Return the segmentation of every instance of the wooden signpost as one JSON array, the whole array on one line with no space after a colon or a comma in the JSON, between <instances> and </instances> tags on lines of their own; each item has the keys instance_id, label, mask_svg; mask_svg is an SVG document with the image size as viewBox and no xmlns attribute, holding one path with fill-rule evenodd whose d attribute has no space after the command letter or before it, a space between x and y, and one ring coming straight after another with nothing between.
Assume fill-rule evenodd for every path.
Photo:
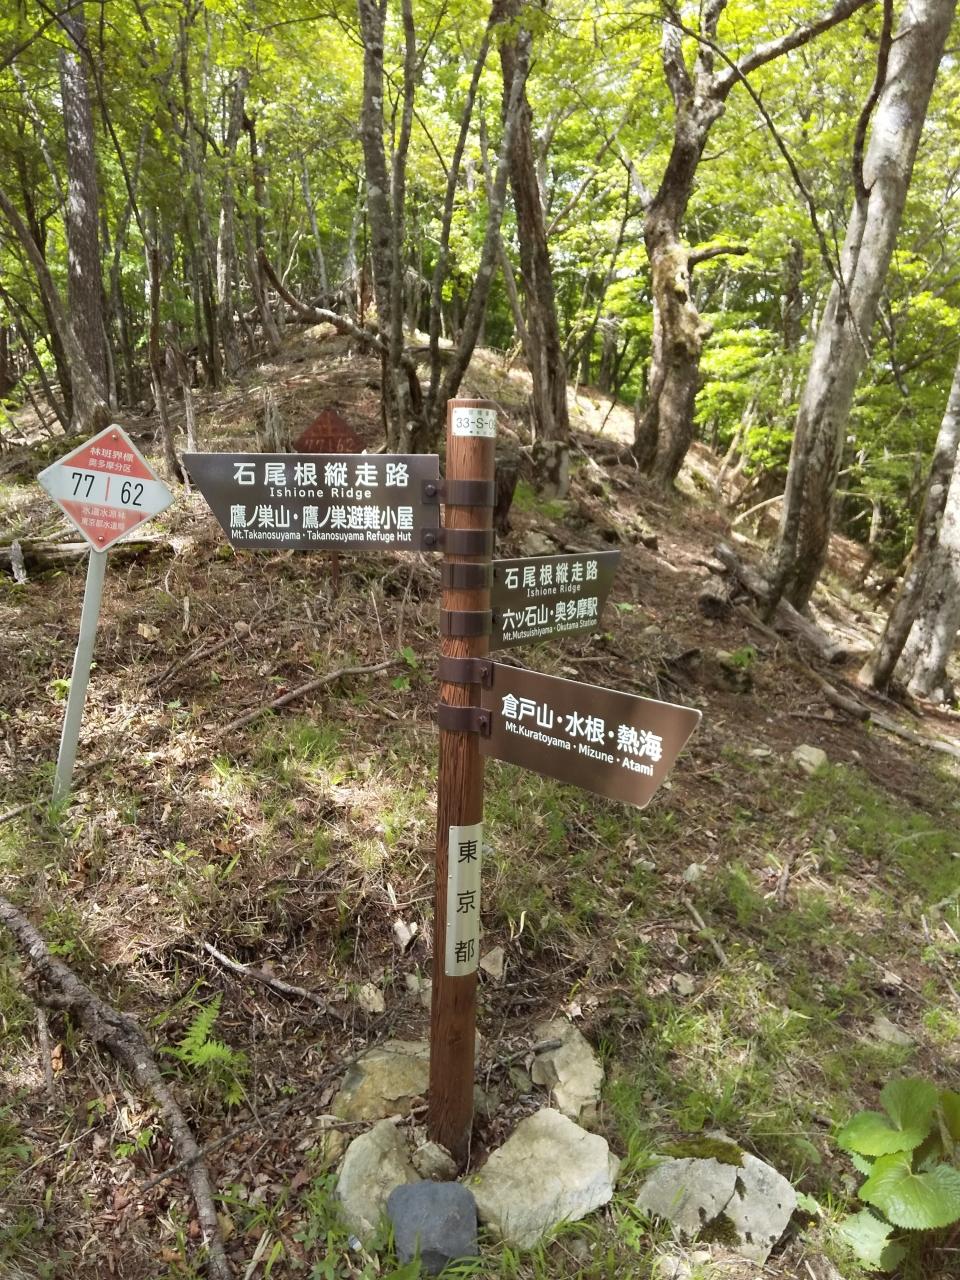
<instances>
[{"instance_id":1,"label":"wooden signpost","mask_svg":"<svg viewBox=\"0 0 960 1280\"><path fill-rule=\"evenodd\" d=\"M184 463L234 546L260 549L345 550L395 549L443 551L438 710L439 746L430 1075L427 1131L463 1166L468 1158L473 1116L477 977L480 943L484 762L490 756L643 808L648 803L700 721L700 711L490 661L489 649L596 629L620 557L615 551L493 561L492 515L495 502L496 405L489 401L458 399L447 402L446 477L441 483L437 456L344 453L347 437L331 423L317 423L313 440L328 442L328 452L289 454L187 454Z\"/></svg>"},{"instance_id":2,"label":"wooden signpost","mask_svg":"<svg viewBox=\"0 0 960 1280\"><path fill-rule=\"evenodd\" d=\"M461 1166L467 1159L473 1112L477 967L479 956L480 885L483 838L483 762L478 731L485 714L479 708L479 694L491 627L490 594L492 569L496 406L482 400L451 400L447 407L442 583L441 638L439 671L439 748L430 1075L428 1126L431 1138L446 1147Z\"/></svg>"}]
</instances>

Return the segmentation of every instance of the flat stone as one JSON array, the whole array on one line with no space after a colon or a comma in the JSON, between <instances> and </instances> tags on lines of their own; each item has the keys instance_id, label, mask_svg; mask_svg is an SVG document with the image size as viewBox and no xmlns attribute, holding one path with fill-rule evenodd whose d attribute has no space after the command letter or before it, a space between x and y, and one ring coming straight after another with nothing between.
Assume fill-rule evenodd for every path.
<instances>
[{"instance_id":1,"label":"flat stone","mask_svg":"<svg viewBox=\"0 0 960 1280\"><path fill-rule=\"evenodd\" d=\"M564 1017L537 1024L534 1033L537 1041L561 1040L561 1047L537 1055L532 1065L531 1074L533 1082L550 1089L552 1100L561 1113L577 1123L588 1127L596 1122L603 1080L603 1070L590 1044L576 1027Z\"/></svg>"},{"instance_id":2,"label":"flat stone","mask_svg":"<svg viewBox=\"0 0 960 1280\"><path fill-rule=\"evenodd\" d=\"M820 748L807 744L802 744L794 749L791 755L791 759L803 773L810 777L829 764L827 753Z\"/></svg>"},{"instance_id":3,"label":"flat stone","mask_svg":"<svg viewBox=\"0 0 960 1280\"><path fill-rule=\"evenodd\" d=\"M670 982L673 988L679 995L687 997L693 995L696 989L696 985L694 979L688 975L683 973L677 973L671 976Z\"/></svg>"},{"instance_id":4,"label":"flat stone","mask_svg":"<svg viewBox=\"0 0 960 1280\"><path fill-rule=\"evenodd\" d=\"M505 951L501 945L493 948L479 959L479 967L495 980L499 981L503 976L505 964Z\"/></svg>"},{"instance_id":5,"label":"flat stone","mask_svg":"<svg viewBox=\"0 0 960 1280\"><path fill-rule=\"evenodd\" d=\"M363 1011L370 1015L377 1015L385 1012L385 1001L382 992L371 983L366 983L360 987L357 997L358 1003Z\"/></svg>"},{"instance_id":6,"label":"flat stone","mask_svg":"<svg viewBox=\"0 0 960 1280\"><path fill-rule=\"evenodd\" d=\"M884 1015L877 1015L870 1026L870 1035L883 1043L899 1047L912 1047L915 1043L913 1038Z\"/></svg>"},{"instance_id":7,"label":"flat stone","mask_svg":"<svg viewBox=\"0 0 960 1280\"><path fill-rule=\"evenodd\" d=\"M742 1256L759 1264L765 1263L772 1249L784 1232L796 1207L797 1197L792 1184L770 1165L748 1153L743 1153L742 1168L734 1170L736 1177L736 1185L734 1193L724 1210L724 1215L733 1225L739 1239L736 1250Z\"/></svg>"},{"instance_id":8,"label":"flat stone","mask_svg":"<svg viewBox=\"0 0 960 1280\"><path fill-rule=\"evenodd\" d=\"M386 1210L394 1229L395 1244L399 1260L402 1265L419 1256L426 1275L437 1275L453 1260L477 1257L477 1208L473 1194L466 1186L453 1182L427 1182L398 1186L388 1197Z\"/></svg>"},{"instance_id":9,"label":"flat stone","mask_svg":"<svg viewBox=\"0 0 960 1280\"><path fill-rule=\"evenodd\" d=\"M375 1120L394 1115L407 1115L417 1099L425 1096L429 1080L429 1045L425 1042L390 1040L364 1053L348 1070L341 1088L333 1101L332 1111L339 1118L349 1120Z\"/></svg>"},{"instance_id":10,"label":"flat stone","mask_svg":"<svg viewBox=\"0 0 960 1280\"><path fill-rule=\"evenodd\" d=\"M480 1219L501 1239L522 1248L530 1248L562 1222L579 1220L611 1200L620 1163L601 1136L589 1133L555 1110L544 1109L522 1120L506 1143L491 1155L485 1165L468 1182L475 1195Z\"/></svg>"},{"instance_id":11,"label":"flat stone","mask_svg":"<svg viewBox=\"0 0 960 1280\"><path fill-rule=\"evenodd\" d=\"M641 1188L636 1204L645 1214L665 1219L686 1236L693 1236L722 1212L733 1196L739 1171L735 1165L720 1162L713 1158L672 1158L663 1161L653 1169Z\"/></svg>"},{"instance_id":12,"label":"flat stone","mask_svg":"<svg viewBox=\"0 0 960 1280\"><path fill-rule=\"evenodd\" d=\"M447 1149L436 1142L429 1141L419 1146L413 1156L413 1164L422 1178L440 1182L455 1181L458 1172L456 1163Z\"/></svg>"},{"instance_id":13,"label":"flat stone","mask_svg":"<svg viewBox=\"0 0 960 1280\"><path fill-rule=\"evenodd\" d=\"M343 1207L343 1216L350 1229L365 1243L375 1236L391 1192L399 1186L419 1181L419 1176L411 1164L403 1138L392 1121L383 1120L351 1142L344 1157L337 1183L337 1193Z\"/></svg>"}]
</instances>

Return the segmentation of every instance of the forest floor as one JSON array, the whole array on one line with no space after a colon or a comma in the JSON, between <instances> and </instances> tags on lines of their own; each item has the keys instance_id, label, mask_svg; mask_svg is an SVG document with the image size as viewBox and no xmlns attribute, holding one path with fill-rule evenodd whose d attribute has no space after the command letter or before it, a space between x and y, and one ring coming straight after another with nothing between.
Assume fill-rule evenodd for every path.
<instances>
[{"instance_id":1,"label":"forest floor","mask_svg":"<svg viewBox=\"0 0 960 1280\"><path fill-rule=\"evenodd\" d=\"M714 544L732 531L706 482L717 461L700 448L676 498L656 497L629 467L592 467L630 427L630 412L582 390L574 403L577 446L570 499L544 502L522 481L499 554L515 554L532 529L565 550L620 545L624 556L599 632L510 655L538 669L701 708L704 721L656 798L643 813L496 763L487 766L484 946L506 949L504 978L480 977L480 1087L473 1164L547 1098L501 1059L530 1043L539 1020L566 1012L602 1054L607 1080L600 1128L624 1163L616 1198L605 1211L530 1254L486 1243L476 1274L491 1277L645 1277L674 1246L633 1207L652 1155L670 1140L719 1128L816 1197L763 1269L685 1254L695 1276L827 1279L860 1274L829 1228L855 1197L856 1175L834 1142L835 1129L897 1073L955 1083L960 1069L960 807L957 759L853 720L828 703L788 637L774 640L740 614L709 622L696 606ZM0 581L0 892L25 909L55 949L98 993L141 1020L203 1143L233 1135L208 1157L238 1277L399 1275L387 1244L379 1256L354 1252L337 1214L321 1121L347 1059L381 1037L427 1038L429 1016L409 977L429 974L436 761L433 715L439 565L424 555L343 556L337 595L326 555L233 552L198 494L179 499L148 531L164 542L144 555L112 557L72 799L54 810L48 797L83 595L83 566ZM52 1083L45 1080L36 1013L7 940L0 936L0 1277L194 1277L199 1228L182 1174L142 1194L141 1185L176 1160L156 1115L112 1061L51 1014ZM380 444L375 364L307 332L229 391L199 400L201 448L255 449L263 387L271 388L292 436L328 405L340 410L371 447ZM863 554L839 538L815 608L822 625L864 650L882 617L856 586ZM0 454L0 527L20 538L65 537L64 523L33 482L39 452ZM481 353L463 393L493 396L509 430L524 438L525 377ZM232 720L328 670L389 660L395 670L339 680L233 731ZM287 1000L224 969L203 944L320 994L327 1006ZM170 1054L205 1009L226 1052L193 1067ZM960 717L875 704L918 734L960 746ZM958 1240L942 1234L905 1275L960 1276ZM803 742L824 748L830 765L808 778L790 758ZM858 662L826 668L807 652L802 658L849 692ZM357 995L370 982L382 992L386 1013L366 1015ZM151 420L123 420L153 454ZM398 919L419 930L405 951L393 931ZM739 554L757 561L763 548L741 539Z\"/></svg>"}]
</instances>

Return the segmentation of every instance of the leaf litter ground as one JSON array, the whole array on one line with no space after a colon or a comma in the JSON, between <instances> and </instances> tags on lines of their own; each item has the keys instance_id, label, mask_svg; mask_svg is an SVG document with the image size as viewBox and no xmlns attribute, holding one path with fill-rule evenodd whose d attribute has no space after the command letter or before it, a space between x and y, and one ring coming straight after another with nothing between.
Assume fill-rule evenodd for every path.
<instances>
[{"instance_id":1,"label":"leaf litter ground","mask_svg":"<svg viewBox=\"0 0 960 1280\"><path fill-rule=\"evenodd\" d=\"M666 1142L717 1129L774 1164L822 1203L842 1207L854 1184L833 1132L900 1071L948 1083L958 1068L960 835L955 762L844 718L792 662L793 641L772 642L740 617L707 622L695 602L714 543L731 530L703 487L716 461L699 449L676 501L653 496L629 468L595 466L629 429L629 414L586 390L571 400L578 443L570 501L542 503L523 480L500 554L520 554L531 531L552 538L557 550L622 545L625 557L598 634L511 653L534 668L700 707L704 723L662 791L643 814L504 766L488 766L483 948L505 947L504 978L481 977L476 1162L546 1097L530 1081L523 1052L538 1021L565 1011L601 1051L608 1078L601 1127L626 1165L617 1199L602 1217L519 1259L489 1243L480 1274L495 1276L646 1276L667 1243L631 1209L643 1169ZM344 556L336 595L326 555L233 553L195 494L156 523L161 549L111 562L80 750L81 773L72 803L60 812L33 806L0 825L0 890L27 910L55 948L99 993L139 1018L158 1046L176 1047L204 1009L221 1000L212 1034L227 1052L217 1069L161 1054L208 1155L238 1275L391 1275L391 1264L352 1250L331 1196L332 1140L323 1120L346 1061L378 1038L428 1036L422 984L429 975L436 747L432 716L439 575L436 559L405 555ZM52 1094L45 1083L36 1019L9 950L0 973L0 1269L3 1276L195 1275L197 1226L181 1175L139 1191L176 1159L153 1114L117 1071L65 1024L51 1018ZM0 585L0 811L48 795L84 584L81 566ZM242 388L202 402L204 448L254 449L264 387L274 395L291 436L324 407L337 407L373 448L379 443L375 366L306 334ZM821 621L867 645L880 622L855 584L860 563L853 544L837 544L833 570L815 602ZM0 501L15 536L51 536L59 527L22 457L7 455ZM524 439L525 375L482 353L468 391L499 400L516 448ZM826 1279L825 1227L800 1221L765 1273ZM389 661L389 671L339 680L230 734L223 731L236 718L332 670ZM325 1004L285 999L220 964L203 945L316 993ZM789 760L802 742L823 746L831 765L808 779ZM385 1013L367 1014L358 993L369 983L382 993ZM957 720L943 716L935 731L956 742ZM895 1044L876 1030L878 1016L903 1034ZM715 1258L711 1274L733 1276L742 1268ZM151 422L126 423L148 447ZM398 921L416 934L401 948Z\"/></svg>"}]
</instances>

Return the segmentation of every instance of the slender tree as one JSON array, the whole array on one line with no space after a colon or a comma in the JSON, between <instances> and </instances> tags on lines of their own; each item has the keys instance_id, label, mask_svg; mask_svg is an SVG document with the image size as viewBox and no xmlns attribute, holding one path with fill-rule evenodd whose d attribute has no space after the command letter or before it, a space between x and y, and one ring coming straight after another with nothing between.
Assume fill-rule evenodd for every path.
<instances>
[{"instance_id":1,"label":"slender tree","mask_svg":"<svg viewBox=\"0 0 960 1280\"><path fill-rule=\"evenodd\" d=\"M878 77L879 93L862 168L857 150L863 145L863 129L857 131L854 166L855 198L841 256L839 277L834 283L817 333L798 412L780 526L771 569L771 603L784 597L798 609L807 604L824 565L832 523L833 504L845 433L857 380L869 356L868 342L900 225L922 129L938 67L956 7L956 0L906 0L887 60L882 54Z\"/></svg>"},{"instance_id":2,"label":"slender tree","mask_svg":"<svg viewBox=\"0 0 960 1280\"><path fill-rule=\"evenodd\" d=\"M671 487L694 436L694 403L698 386L700 358L709 327L703 322L692 297L691 274L697 263L724 252L744 252L736 247L692 249L683 241L682 227L710 130L723 113L732 88L752 72L814 39L861 8L868 0L838 0L826 14L754 49L736 61L722 53L717 42L719 22L728 0L706 0L700 7L699 31L689 31L675 5L666 5L662 28L661 54L664 73L674 105L674 129L670 154L658 189L651 193L636 178L638 190L645 206L644 239L651 270L654 329L648 390L636 416L634 454L640 466L662 487ZM689 61L682 42L686 33L695 36L696 52Z\"/></svg>"},{"instance_id":3,"label":"slender tree","mask_svg":"<svg viewBox=\"0 0 960 1280\"><path fill-rule=\"evenodd\" d=\"M509 159L511 187L516 215L524 309L524 343L533 385L534 463L538 486L545 494L564 497L569 486L569 418L567 400L567 371L558 318L543 199L533 140L533 115L525 89L520 94L519 114L512 136ZM510 24L500 43L504 111L508 106L517 68L519 32L517 25L524 8L524 0L501 0L494 12Z\"/></svg>"},{"instance_id":4,"label":"slender tree","mask_svg":"<svg viewBox=\"0 0 960 1280\"><path fill-rule=\"evenodd\" d=\"M958 360L951 389L936 441L925 497L909 564L878 644L860 671L860 680L881 690L889 684L926 596L935 561L941 553L940 537L952 479L956 471L960 441L960 360ZM922 628L930 636L931 627Z\"/></svg>"}]
</instances>

